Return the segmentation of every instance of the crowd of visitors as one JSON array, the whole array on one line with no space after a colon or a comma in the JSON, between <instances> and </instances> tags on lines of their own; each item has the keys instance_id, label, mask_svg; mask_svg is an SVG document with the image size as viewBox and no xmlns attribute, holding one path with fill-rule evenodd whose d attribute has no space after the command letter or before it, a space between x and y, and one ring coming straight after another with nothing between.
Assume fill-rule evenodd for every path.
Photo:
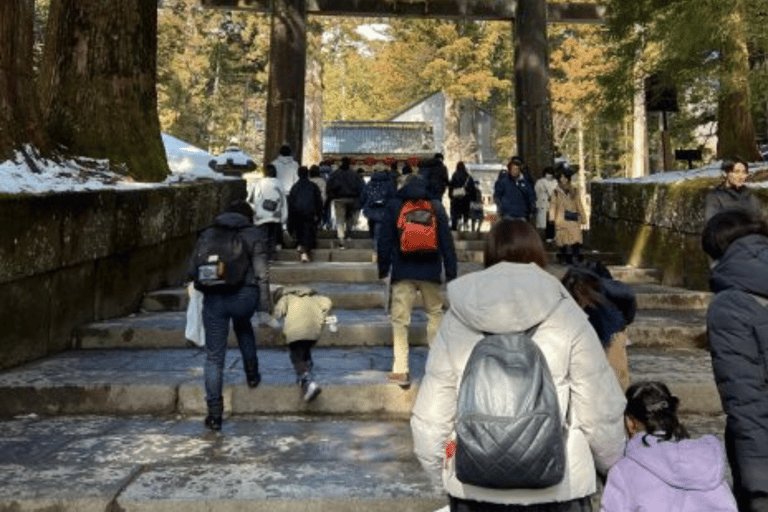
<instances>
[{"instance_id":1,"label":"crowd of visitors","mask_svg":"<svg viewBox=\"0 0 768 512\"><path fill-rule=\"evenodd\" d=\"M588 511L599 480L604 482L602 511L647 510L768 511L768 385L765 360L768 349L768 229L760 202L744 185L749 165L739 159L723 164L724 181L707 194L701 247L712 260L711 288L715 294L707 313L707 336L716 383L727 418L724 449L714 435L691 440L677 413L679 401L662 382L630 382L626 328L634 321L637 303L633 288L614 279L604 264L583 262L581 247L586 213L568 167L547 168L535 186L521 158L513 157L494 183L493 196L498 215L485 238L484 269L459 277L453 231L480 229L483 192L462 161L450 177L441 155L421 161L415 170L407 165L375 170L368 179L345 157L335 170L326 163L301 167L286 146L258 179L248 179L246 200L235 201L201 234L190 261L189 276L203 296L202 313L206 359L204 370L208 429L222 429L222 375L230 321L238 341L248 386L257 388L261 379L251 317L260 310L283 320L282 337L288 347L301 398L310 402L320 394L311 353L333 308L331 300L304 286L285 287L272 297L268 270L286 234L296 241L300 262L310 262L320 228L335 228L339 248L346 248L361 213L367 220L379 277L388 288L393 354L388 381L405 389L412 385L409 364L409 329L416 296L420 294L427 319L428 361L410 417L415 454L434 485L446 494L449 511ZM551 239L557 248L557 261L568 266L560 281L549 272L544 242ZM525 477L503 477L533 454L548 462L541 467L526 463ZM725 474L726 459L734 482L729 487Z\"/></svg>"}]
</instances>

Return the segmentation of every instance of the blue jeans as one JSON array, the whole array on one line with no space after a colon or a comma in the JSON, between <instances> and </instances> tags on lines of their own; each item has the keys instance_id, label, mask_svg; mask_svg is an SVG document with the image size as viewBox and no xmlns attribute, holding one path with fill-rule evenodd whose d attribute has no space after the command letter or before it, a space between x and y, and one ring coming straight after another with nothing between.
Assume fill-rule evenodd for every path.
<instances>
[{"instance_id":1,"label":"blue jeans","mask_svg":"<svg viewBox=\"0 0 768 512\"><path fill-rule=\"evenodd\" d=\"M255 286L244 286L238 291L231 294L205 293L202 313L205 332L205 341L206 359L204 367L204 377L208 415L220 416L223 411L223 401L222 392L223 374L230 320L231 320L241 353L245 372L249 380L258 373L258 362L254 331L251 319L259 304L259 288Z\"/></svg>"}]
</instances>

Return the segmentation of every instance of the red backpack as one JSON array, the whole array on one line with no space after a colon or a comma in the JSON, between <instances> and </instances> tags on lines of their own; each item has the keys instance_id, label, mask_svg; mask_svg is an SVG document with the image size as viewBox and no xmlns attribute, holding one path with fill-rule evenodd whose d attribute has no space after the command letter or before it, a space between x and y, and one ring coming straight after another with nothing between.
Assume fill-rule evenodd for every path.
<instances>
[{"instance_id":1,"label":"red backpack","mask_svg":"<svg viewBox=\"0 0 768 512\"><path fill-rule=\"evenodd\" d=\"M400 236L400 251L405 254L424 253L433 253L438 251L437 215L430 200L425 199L409 200L403 201L397 221L397 226Z\"/></svg>"}]
</instances>

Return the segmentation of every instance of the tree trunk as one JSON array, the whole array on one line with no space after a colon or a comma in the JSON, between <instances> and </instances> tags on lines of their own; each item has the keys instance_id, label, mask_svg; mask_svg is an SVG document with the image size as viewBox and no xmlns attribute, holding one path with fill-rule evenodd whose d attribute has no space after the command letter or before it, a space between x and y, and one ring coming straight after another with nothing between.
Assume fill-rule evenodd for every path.
<instances>
[{"instance_id":1,"label":"tree trunk","mask_svg":"<svg viewBox=\"0 0 768 512\"><path fill-rule=\"evenodd\" d=\"M460 116L460 101L455 99L444 93L444 116L443 139L443 146L442 151L444 155L444 162L449 171L449 175L457 162L462 160L460 128L461 121Z\"/></svg>"},{"instance_id":2,"label":"tree trunk","mask_svg":"<svg viewBox=\"0 0 768 512\"><path fill-rule=\"evenodd\" d=\"M761 159L757 146L754 126L749 103L750 90L747 78L749 71L749 59L743 19L744 7L743 2L737 1L734 6L735 22L731 24L730 41L722 51L723 85L723 92L718 105L718 132L717 157L721 159L739 157L752 161L760 161Z\"/></svg>"},{"instance_id":3,"label":"tree trunk","mask_svg":"<svg viewBox=\"0 0 768 512\"><path fill-rule=\"evenodd\" d=\"M635 85L633 103L632 156L632 162L629 177L634 178L645 176L648 174L649 164L648 154L649 148L647 128L647 113L645 101L645 78L641 70L639 59L635 64L635 74L634 72Z\"/></svg>"},{"instance_id":4,"label":"tree trunk","mask_svg":"<svg viewBox=\"0 0 768 512\"><path fill-rule=\"evenodd\" d=\"M14 149L23 149L23 144L29 144L44 152L48 149L41 121L34 84L34 76L32 64L34 8L34 0L3 0L0 4L0 161L10 158Z\"/></svg>"},{"instance_id":5,"label":"tree trunk","mask_svg":"<svg viewBox=\"0 0 768 512\"><path fill-rule=\"evenodd\" d=\"M308 166L319 163L322 156L322 133L323 99L322 69L320 64L317 60L312 60L309 65L306 84L305 119L304 123L305 127L302 161Z\"/></svg>"},{"instance_id":6,"label":"tree trunk","mask_svg":"<svg viewBox=\"0 0 768 512\"><path fill-rule=\"evenodd\" d=\"M269 162L276 158L282 145L289 145L295 158L301 158L303 154L304 107L306 70L306 0L276 0L271 3L272 7L270 54L265 151L264 162Z\"/></svg>"},{"instance_id":7,"label":"tree trunk","mask_svg":"<svg viewBox=\"0 0 768 512\"><path fill-rule=\"evenodd\" d=\"M514 26L515 48L515 79L516 119L518 154L528 166L534 180L542 176L545 167L554 165L554 150L551 105L549 91L548 46L546 26L547 22L547 0L518 0Z\"/></svg>"},{"instance_id":8,"label":"tree trunk","mask_svg":"<svg viewBox=\"0 0 768 512\"><path fill-rule=\"evenodd\" d=\"M52 0L46 37L41 76L40 97L48 134L54 142L63 145L66 151L74 155L108 159L115 168L143 181L162 181L169 172L165 152L160 134L156 88L157 0L122 0L118 2L105 2L101 0Z\"/></svg>"}]
</instances>

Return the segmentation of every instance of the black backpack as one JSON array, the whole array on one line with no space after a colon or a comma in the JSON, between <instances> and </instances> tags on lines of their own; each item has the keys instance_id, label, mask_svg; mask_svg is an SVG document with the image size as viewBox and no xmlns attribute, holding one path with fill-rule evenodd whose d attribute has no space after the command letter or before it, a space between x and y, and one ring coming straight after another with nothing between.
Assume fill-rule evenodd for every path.
<instances>
[{"instance_id":1,"label":"black backpack","mask_svg":"<svg viewBox=\"0 0 768 512\"><path fill-rule=\"evenodd\" d=\"M202 231L196 243L192 257L192 263L194 274L194 287L203 292L226 293L233 293L243 286L251 262L246 245L241 237L239 228L217 225L213 225Z\"/></svg>"},{"instance_id":2,"label":"black backpack","mask_svg":"<svg viewBox=\"0 0 768 512\"><path fill-rule=\"evenodd\" d=\"M458 397L456 423L456 452L455 469L458 480L464 483L486 488L505 489L529 489L549 487L562 481L565 471L565 429L561 422L556 388L543 353L532 339L531 330L523 333L488 334L473 348L461 380Z\"/></svg>"},{"instance_id":3,"label":"black backpack","mask_svg":"<svg viewBox=\"0 0 768 512\"><path fill-rule=\"evenodd\" d=\"M380 181L376 180L376 181L369 182L366 201L366 206L370 208L383 208L390 196L389 192L390 188L390 182Z\"/></svg>"}]
</instances>

